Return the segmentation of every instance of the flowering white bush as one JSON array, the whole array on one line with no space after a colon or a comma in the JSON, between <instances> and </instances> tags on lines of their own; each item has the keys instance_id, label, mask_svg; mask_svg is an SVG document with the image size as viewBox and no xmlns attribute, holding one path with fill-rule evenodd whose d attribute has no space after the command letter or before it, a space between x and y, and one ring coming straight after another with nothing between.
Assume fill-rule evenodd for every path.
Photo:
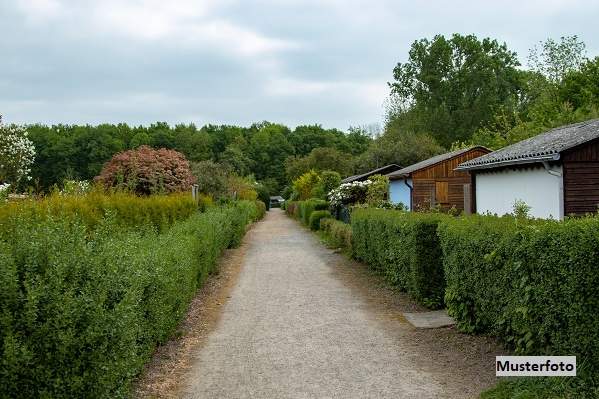
<instances>
[{"instance_id":1,"label":"flowering white bush","mask_svg":"<svg viewBox=\"0 0 599 399\"><path fill-rule=\"evenodd\" d=\"M91 185L89 181L83 180L65 180L63 189L59 192L63 195L82 195L90 191Z\"/></svg>"},{"instance_id":2,"label":"flowering white bush","mask_svg":"<svg viewBox=\"0 0 599 399\"><path fill-rule=\"evenodd\" d=\"M330 191L327 197L332 207L340 206L345 204L360 203L365 201L368 187L373 182L369 180L364 181L358 181L342 184L337 188Z\"/></svg>"},{"instance_id":3,"label":"flowering white bush","mask_svg":"<svg viewBox=\"0 0 599 399\"><path fill-rule=\"evenodd\" d=\"M17 183L22 179L30 180L31 167L35 158L35 149L33 143L28 137L28 132L24 127L13 125L3 125L0 120L0 183Z\"/></svg>"}]
</instances>

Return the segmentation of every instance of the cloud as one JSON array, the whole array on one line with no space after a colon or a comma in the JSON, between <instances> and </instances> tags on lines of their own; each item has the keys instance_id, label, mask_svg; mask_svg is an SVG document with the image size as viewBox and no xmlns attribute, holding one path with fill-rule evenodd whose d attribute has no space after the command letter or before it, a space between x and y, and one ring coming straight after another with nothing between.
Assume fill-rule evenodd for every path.
<instances>
[{"instance_id":1,"label":"cloud","mask_svg":"<svg viewBox=\"0 0 599 399\"><path fill-rule=\"evenodd\" d=\"M469 0L416 2L404 0L14 0L0 2L0 110L6 121L86 123L111 122L149 123L155 121L210 123L249 123L266 119L287 124L316 123L339 128L381 121L383 101L388 93L386 82L392 79L392 69L397 63L407 61L410 44L415 40L437 34L471 33L504 41L525 61L527 50L541 39L577 34L586 42L589 56L599 53L599 31L595 19L599 11L599 3L588 0L475 1Z\"/></svg>"}]
</instances>

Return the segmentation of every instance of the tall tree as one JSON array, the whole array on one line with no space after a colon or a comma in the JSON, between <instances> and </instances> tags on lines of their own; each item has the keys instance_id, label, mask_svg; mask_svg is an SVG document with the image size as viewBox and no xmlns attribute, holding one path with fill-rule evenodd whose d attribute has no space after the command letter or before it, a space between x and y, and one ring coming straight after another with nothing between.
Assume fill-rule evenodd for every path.
<instances>
[{"instance_id":1,"label":"tall tree","mask_svg":"<svg viewBox=\"0 0 599 399\"><path fill-rule=\"evenodd\" d=\"M578 70L586 59L586 44L575 35L561 37L557 41L550 38L537 44L529 51L528 62L529 66L532 70L540 73L547 77L552 83L557 83L561 82L568 72Z\"/></svg>"},{"instance_id":2,"label":"tall tree","mask_svg":"<svg viewBox=\"0 0 599 399\"><path fill-rule=\"evenodd\" d=\"M432 40L422 39L413 43L410 50L408 63L398 63L393 72L394 81L389 83L394 100L400 102L399 113L389 118L399 122L404 130L420 133L429 133L442 145L449 146L452 142L469 138L477 128L491 119L499 108L512 108L516 106L521 92L522 86L516 53L508 50L507 46L489 38L480 40L473 35L463 36L455 33L450 39L438 34Z\"/></svg>"}]
</instances>

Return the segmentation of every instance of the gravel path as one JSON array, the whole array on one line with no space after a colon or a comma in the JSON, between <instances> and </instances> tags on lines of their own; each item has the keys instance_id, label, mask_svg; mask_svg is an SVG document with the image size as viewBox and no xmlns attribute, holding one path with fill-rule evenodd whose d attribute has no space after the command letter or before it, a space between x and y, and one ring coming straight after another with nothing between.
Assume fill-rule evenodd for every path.
<instances>
[{"instance_id":1,"label":"gravel path","mask_svg":"<svg viewBox=\"0 0 599 399\"><path fill-rule=\"evenodd\" d=\"M435 355L418 340L419 333L397 314L373 303L361 292L338 273L339 262L348 261L323 246L312 234L278 210L271 210L265 220L252 229L240 275L223 309L219 323L193 355L193 365L180 392L183 397L194 398L449 398L472 397L475 389L493 382L487 375L494 370L491 362L484 378L476 375L476 369L465 373L452 372L451 358L461 359L460 354L451 353L438 362L431 357Z\"/></svg>"}]
</instances>

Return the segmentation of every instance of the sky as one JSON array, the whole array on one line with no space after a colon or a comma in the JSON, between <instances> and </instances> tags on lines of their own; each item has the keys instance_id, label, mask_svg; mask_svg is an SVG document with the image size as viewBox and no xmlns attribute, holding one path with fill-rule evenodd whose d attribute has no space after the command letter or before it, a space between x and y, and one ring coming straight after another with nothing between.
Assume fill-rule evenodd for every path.
<instances>
[{"instance_id":1,"label":"sky","mask_svg":"<svg viewBox=\"0 0 599 399\"><path fill-rule=\"evenodd\" d=\"M586 43L588 56L599 55L599 0L506 0L502 1L430 0L244 0L0 0L0 113L8 123L112 123L149 124L153 122L248 125L263 120L294 126L317 123L329 128L346 129L351 126L381 123L393 66L407 60L410 46L416 39L457 33L496 38L518 54L524 65L529 49L541 40L576 34Z\"/></svg>"}]
</instances>

